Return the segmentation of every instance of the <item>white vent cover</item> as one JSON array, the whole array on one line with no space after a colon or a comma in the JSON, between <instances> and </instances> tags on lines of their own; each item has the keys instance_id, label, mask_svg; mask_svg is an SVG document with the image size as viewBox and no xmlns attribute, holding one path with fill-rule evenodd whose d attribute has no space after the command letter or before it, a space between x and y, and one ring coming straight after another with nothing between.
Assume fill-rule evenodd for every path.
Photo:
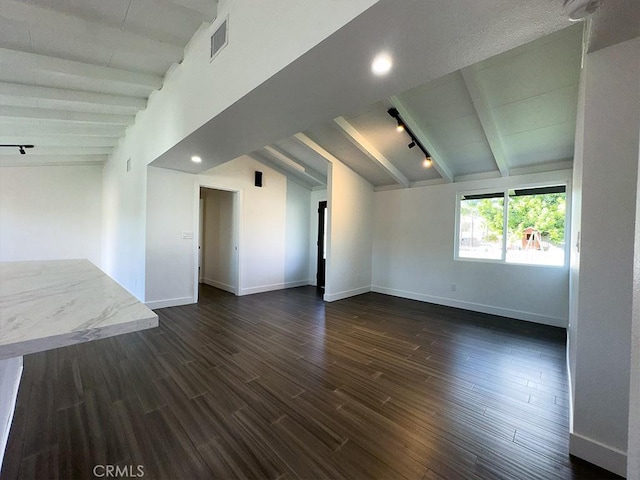
<instances>
[{"instance_id":1,"label":"white vent cover","mask_svg":"<svg viewBox=\"0 0 640 480\"><path fill-rule=\"evenodd\" d=\"M601 4L601 0L563 0L563 9L566 16L572 21L580 21L585 19L596 11Z\"/></svg>"},{"instance_id":2,"label":"white vent cover","mask_svg":"<svg viewBox=\"0 0 640 480\"><path fill-rule=\"evenodd\" d=\"M211 42L210 59L213 60L218 53L227 45L228 41L228 18L226 18L218 27L212 35L211 38Z\"/></svg>"}]
</instances>

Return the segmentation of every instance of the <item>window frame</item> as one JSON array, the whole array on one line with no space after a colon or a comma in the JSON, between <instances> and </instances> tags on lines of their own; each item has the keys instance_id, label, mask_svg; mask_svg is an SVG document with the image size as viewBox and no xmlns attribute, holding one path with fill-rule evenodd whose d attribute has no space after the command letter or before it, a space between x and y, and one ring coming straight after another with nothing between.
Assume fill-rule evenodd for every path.
<instances>
[{"instance_id":1,"label":"window frame","mask_svg":"<svg viewBox=\"0 0 640 480\"><path fill-rule=\"evenodd\" d=\"M569 264L570 252L569 248L571 232L570 228L571 196L571 183L567 180L525 183L516 185L463 190L456 191L455 206L454 261L484 263L546 268L567 268ZM565 214L564 256L562 265L551 265L520 262L507 262L506 258L507 252L508 222L509 203L510 199L509 191L525 189L557 187L565 187ZM460 221L461 202L463 196L494 194L503 194L503 230L501 250L501 259L463 257L459 256L460 238Z\"/></svg>"}]
</instances>

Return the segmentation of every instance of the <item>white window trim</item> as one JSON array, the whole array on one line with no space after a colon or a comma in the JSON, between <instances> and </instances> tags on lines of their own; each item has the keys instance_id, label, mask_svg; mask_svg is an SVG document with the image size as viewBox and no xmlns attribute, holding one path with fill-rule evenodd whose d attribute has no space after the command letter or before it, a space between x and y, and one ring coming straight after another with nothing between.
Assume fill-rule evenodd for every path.
<instances>
[{"instance_id":1,"label":"white window trim","mask_svg":"<svg viewBox=\"0 0 640 480\"><path fill-rule=\"evenodd\" d=\"M571 182L567 180L562 180L558 181L554 181L523 183L519 183L515 185L490 187L479 189L468 189L456 191L455 205L454 260L462 262L485 263L524 267L563 269L568 268L570 260L571 226ZM563 265L549 265L518 262L506 262L506 255L507 251L506 247L507 239L509 190L535 188L553 187L554 186L564 186L566 198L565 205L565 235L564 258ZM459 257L460 233L460 208L462 196L467 195L474 195L487 194L490 193L503 193L505 200L503 206L503 229L501 259L491 259L464 257Z\"/></svg>"}]
</instances>

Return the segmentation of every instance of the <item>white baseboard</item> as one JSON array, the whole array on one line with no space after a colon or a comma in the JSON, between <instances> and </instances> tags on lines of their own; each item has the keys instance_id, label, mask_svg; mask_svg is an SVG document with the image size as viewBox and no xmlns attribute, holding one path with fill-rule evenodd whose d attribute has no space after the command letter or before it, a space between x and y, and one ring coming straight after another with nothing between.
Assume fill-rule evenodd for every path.
<instances>
[{"instance_id":1,"label":"white baseboard","mask_svg":"<svg viewBox=\"0 0 640 480\"><path fill-rule=\"evenodd\" d=\"M343 299L362 294L367 293L372 291L372 286L365 286L367 287L362 287L355 289L335 293L327 294L325 292L323 299L327 302L331 302Z\"/></svg>"},{"instance_id":2,"label":"white baseboard","mask_svg":"<svg viewBox=\"0 0 640 480\"><path fill-rule=\"evenodd\" d=\"M309 280L300 280L302 281L297 281L281 283L265 285L254 287L245 288L241 289L239 294L240 296L252 294L261 293L272 291L309 285Z\"/></svg>"},{"instance_id":3,"label":"white baseboard","mask_svg":"<svg viewBox=\"0 0 640 480\"><path fill-rule=\"evenodd\" d=\"M213 287L232 293L237 296L237 288L234 286L225 283L210 279L206 278L202 278L200 282Z\"/></svg>"},{"instance_id":4,"label":"white baseboard","mask_svg":"<svg viewBox=\"0 0 640 480\"><path fill-rule=\"evenodd\" d=\"M192 304L196 303L196 300L192 297L182 297L176 298L146 302L145 305L152 310L157 309L178 306Z\"/></svg>"},{"instance_id":5,"label":"white baseboard","mask_svg":"<svg viewBox=\"0 0 640 480\"><path fill-rule=\"evenodd\" d=\"M460 300L444 297L440 297L402 290L393 289L376 285L372 285L372 291L375 292L405 298L473 311L512 318L563 328L567 328L567 319L542 315L531 312L522 311Z\"/></svg>"},{"instance_id":6,"label":"white baseboard","mask_svg":"<svg viewBox=\"0 0 640 480\"><path fill-rule=\"evenodd\" d=\"M574 433L570 433L570 454L594 464L623 477L626 477L627 469L627 457L626 453L606 445L600 443L592 439Z\"/></svg>"},{"instance_id":7,"label":"white baseboard","mask_svg":"<svg viewBox=\"0 0 640 480\"><path fill-rule=\"evenodd\" d=\"M4 455L8 441L12 422L15 411L19 387L23 371L23 357L17 357L3 360L3 362L15 362L18 367L13 381L9 380L12 383L9 398L10 403L8 406L8 416L6 419L5 425L1 425L2 430L0 433L0 472L1 474ZM2 382L4 387L6 387L6 380ZM6 406L2 406L3 410Z\"/></svg>"}]
</instances>

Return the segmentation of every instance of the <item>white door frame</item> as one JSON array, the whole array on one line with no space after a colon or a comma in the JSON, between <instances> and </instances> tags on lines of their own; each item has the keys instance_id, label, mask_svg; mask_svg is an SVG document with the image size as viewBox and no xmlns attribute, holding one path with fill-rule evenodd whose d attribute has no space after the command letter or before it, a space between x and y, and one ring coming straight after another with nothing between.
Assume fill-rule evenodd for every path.
<instances>
[{"instance_id":1,"label":"white door frame","mask_svg":"<svg viewBox=\"0 0 640 480\"><path fill-rule=\"evenodd\" d=\"M236 252L236 285L234 285L236 291L236 295L240 295L242 282L241 279L242 265L241 250L243 230L242 225L243 197L243 189L236 188L221 184L219 184L214 181L196 180L195 184L194 201L194 223L196 230L194 237L195 238L193 255L195 268L194 269L194 299L196 304L198 300L199 275L198 268L198 257L199 253L198 249L200 236L200 189L203 188L225 191L236 194L236 201L234 204L233 219L236 231L234 236L236 240L234 247Z\"/></svg>"}]
</instances>

